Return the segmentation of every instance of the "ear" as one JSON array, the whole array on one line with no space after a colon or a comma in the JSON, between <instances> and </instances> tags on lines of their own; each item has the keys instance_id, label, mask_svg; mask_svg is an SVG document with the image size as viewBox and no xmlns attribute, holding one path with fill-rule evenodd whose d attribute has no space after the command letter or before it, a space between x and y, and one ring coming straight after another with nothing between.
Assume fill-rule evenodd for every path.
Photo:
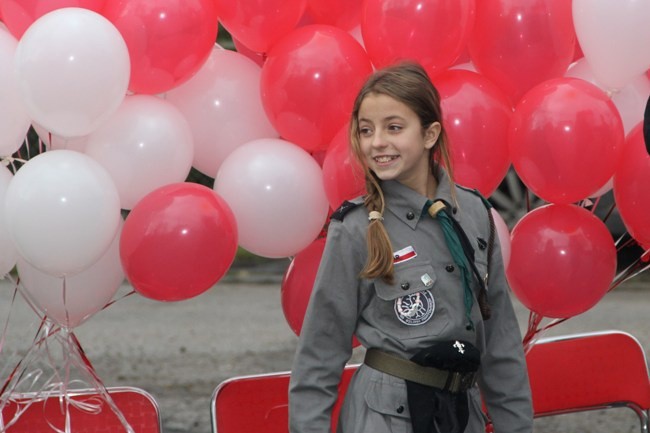
<instances>
[{"instance_id":1,"label":"ear","mask_svg":"<svg viewBox=\"0 0 650 433\"><path fill-rule=\"evenodd\" d=\"M425 149L431 149L435 145L439 137L441 130L441 124L438 122L434 122L425 130Z\"/></svg>"}]
</instances>

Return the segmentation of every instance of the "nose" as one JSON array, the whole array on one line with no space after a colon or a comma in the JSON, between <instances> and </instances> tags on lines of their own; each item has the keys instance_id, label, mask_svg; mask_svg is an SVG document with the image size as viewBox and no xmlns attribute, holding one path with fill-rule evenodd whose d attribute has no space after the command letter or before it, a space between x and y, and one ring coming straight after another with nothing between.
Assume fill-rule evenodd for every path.
<instances>
[{"instance_id":1,"label":"nose","mask_svg":"<svg viewBox=\"0 0 650 433\"><path fill-rule=\"evenodd\" d=\"M387 144L384 136L381 131L377 131L372 135L371 140L371 146L375 148L381 148L386 147Z\"/></svg>"}]
</instances>

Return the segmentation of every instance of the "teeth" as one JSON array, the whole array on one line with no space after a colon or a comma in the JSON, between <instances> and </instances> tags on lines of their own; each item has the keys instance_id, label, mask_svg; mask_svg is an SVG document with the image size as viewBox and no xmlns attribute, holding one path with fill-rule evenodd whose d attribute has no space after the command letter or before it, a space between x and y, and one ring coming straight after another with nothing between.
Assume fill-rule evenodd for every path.
<instances>
[{"instance_id":1,"label":"teeth","mask_svg":"<svg viewBox=\"0 0 650 433\"><path fill-rule=\"evenodd\" d=\"M380 162L378 163L388 162L396 158L397 157L391 156L381 156L379 157L374 157L375 161Z\"/></svg>"}]
</instances>

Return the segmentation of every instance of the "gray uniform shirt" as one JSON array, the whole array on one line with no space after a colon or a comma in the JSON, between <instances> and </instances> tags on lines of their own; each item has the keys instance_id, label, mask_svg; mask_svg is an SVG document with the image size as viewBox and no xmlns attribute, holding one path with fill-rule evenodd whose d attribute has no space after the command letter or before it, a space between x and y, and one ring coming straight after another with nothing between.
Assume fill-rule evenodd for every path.
<instances>
[{"instance_id":1,"label":"gray uniform shirt","mask_svg":"<svg viewBox=\"0 0 650 433\"><path fill-rule=\"evenodd\" d=\"M367 209L361 205L351 210L342 221L332 220L328 230L327 241L302 329L292 371L289 408L291 433L326 433L330 431L331 412L338 395L337 389L344 366L351 356L353 335L365 348L377 348L408 358L439 340L462 339L473 343L482 353L478 382L496 433L532 433L532 403L521 337L510 299L498 239L496 235L488 284L488 298L493 317L483 322L476 299L478 285L473 278L474 301L471 313L474 329L468 329L460 270L455 264L447 246L439 222L421 212L428 199L396 181L386 181L382 183L387 208L383 221L394 249L395 265L394 285L358 277L367 259L366 236L368 221ZM362 365L357 371L348 389L339 420L338 431L348 433L411 433L405 382ZM475 263L482 276L487 272L487 250L478 246L489 239L488 211L479 196L456 187L457 206L453 213L475 248ZM470 391L470 418L465 432L484 433L485 427L479 391L475 388ZM452 203L450 178L442 171L436 198Z\"/></svg>"}]
</instances>

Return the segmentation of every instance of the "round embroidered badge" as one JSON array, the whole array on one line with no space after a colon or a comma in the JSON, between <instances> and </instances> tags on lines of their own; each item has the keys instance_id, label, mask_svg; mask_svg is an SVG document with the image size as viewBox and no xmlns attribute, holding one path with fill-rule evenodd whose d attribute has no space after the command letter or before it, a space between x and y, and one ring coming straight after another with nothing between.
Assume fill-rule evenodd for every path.
<instances>
[{"instance_id":1,"label":"round embroidered badge","mask_svg":"<svg viewBox=\"0 0 650 433\"><path fill-rule=\"evenodd\" d=\"M435 308L435 302L430 290L423 291L397 298L395 301L395 305L394 309L397 317L401 322L407 325L412 326L420 325L426 323L433 315Z\"/></svg>"}]
</instances>

